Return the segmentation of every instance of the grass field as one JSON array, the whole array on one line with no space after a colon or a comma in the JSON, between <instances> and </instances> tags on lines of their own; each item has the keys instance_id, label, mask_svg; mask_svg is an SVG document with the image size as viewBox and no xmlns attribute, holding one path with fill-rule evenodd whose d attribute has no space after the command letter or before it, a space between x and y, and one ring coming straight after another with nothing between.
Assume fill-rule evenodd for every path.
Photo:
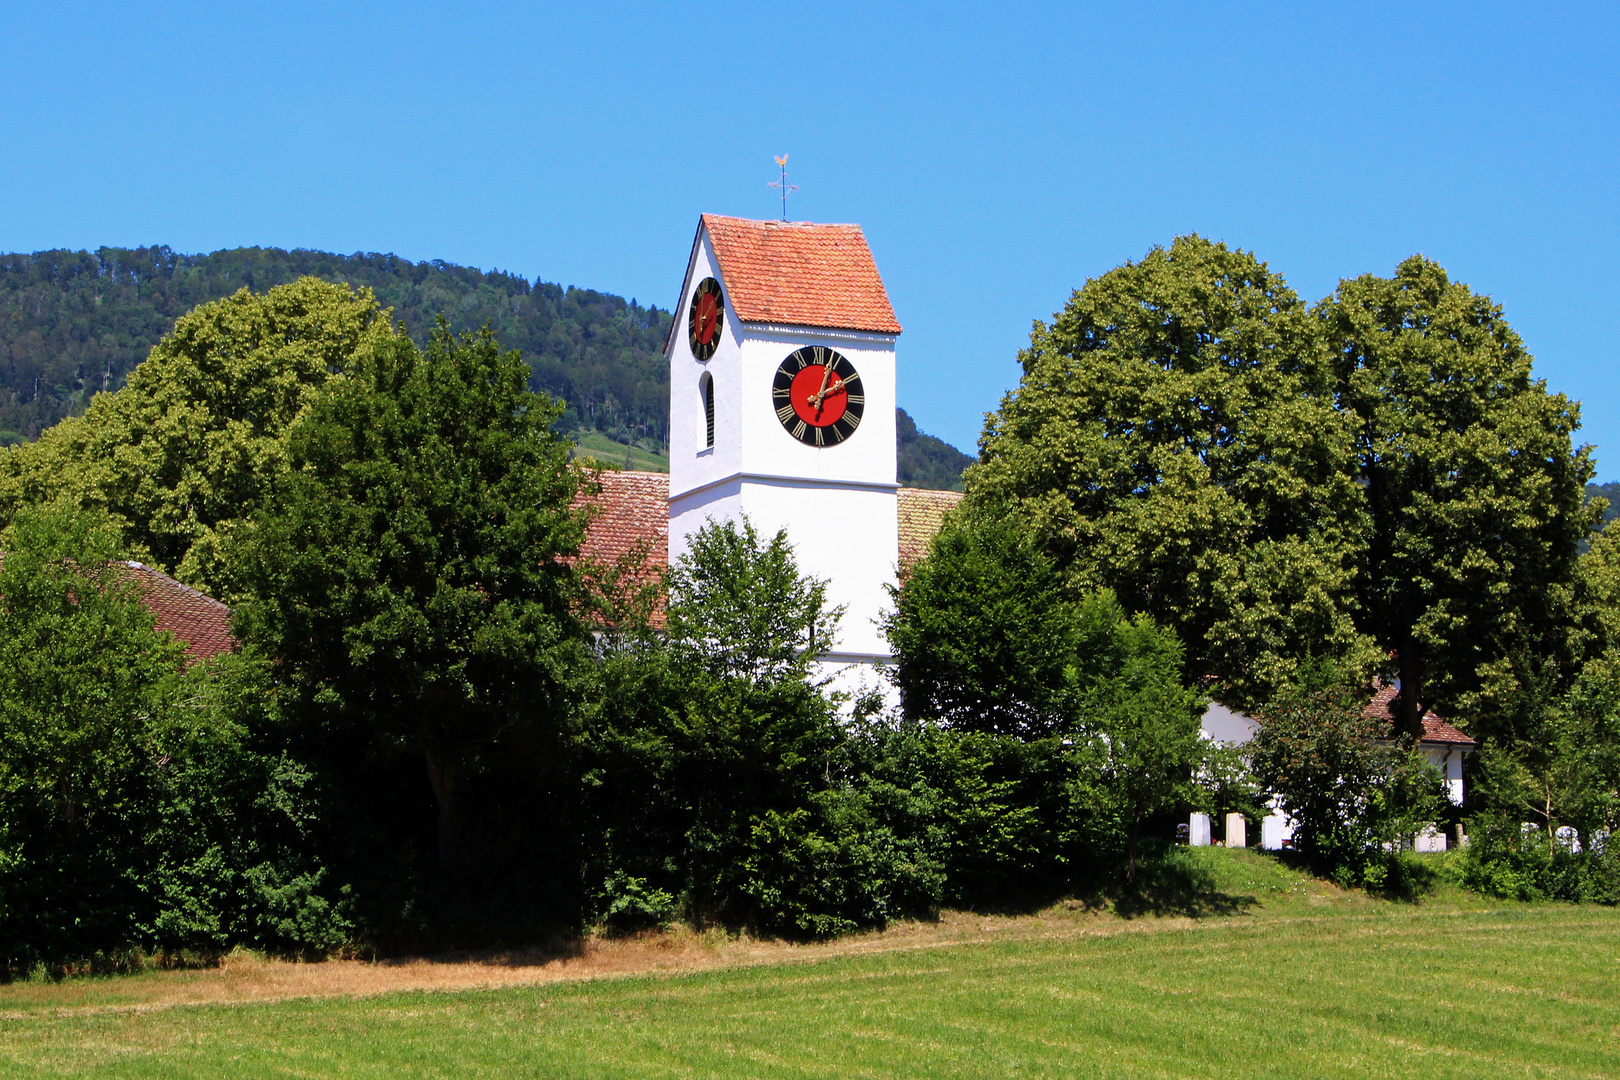
<instances>
[{"instance_id":1,"label":"grass field","mask_svg":"<svg viewBox=\"0 0 1620 1080\"><path fill-rule=\"evenodd\" d=\"M666 455L639 445L629 445L617 441L600 432L592 430L582 430L572 434L578 448L575 457L589 458L608 468L661 472L669 472L669 463Z\"/></svg>"},{"instance_id":2,"label":"grass field","mask_svg":"<svg viewBox=\"0 0 1620 1080\"><path fill-rule=\"evenodd\" d=\"M1450 892L1419 905L1376 901L1301 877L1249 852L1213 852L1204 857L1235 915L1118 917L1117 913L1064 906L1027 918L956 917L828 946L742 953L715 969L468 991L406 992L209 1005L164 1005L148 991L206 977L185 973L0 987L0 1073L17 1076L454 1077L1445 1077L1457 1076L1612 1077L1620 1074L1620 914L1608 909L1497 904Z\"/></svg>"}]
</instances>

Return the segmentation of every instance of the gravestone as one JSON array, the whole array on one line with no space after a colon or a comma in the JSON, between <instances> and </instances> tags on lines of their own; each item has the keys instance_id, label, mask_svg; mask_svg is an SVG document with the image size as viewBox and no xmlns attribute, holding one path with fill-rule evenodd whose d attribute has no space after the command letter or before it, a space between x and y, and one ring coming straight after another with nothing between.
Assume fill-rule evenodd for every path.
<instances>
[{"instance_id":1,"label":"gravestone","mask_svg":"<svg viewBox=\"0 0 1620 1080\"><path fill-rule=\"evenodd\" d=\"M1246 847L1246 820L1242 814L1230 813L1225 817L1225 846L1229 848L1239 848Z\"/></svg>"},{"instance_id":2,"label":"gravestone","mask_svg":"<svg viewBox=\"0 0 1620 1080\"><path fill-rule=\"evenodd\" d=\"M1209 815L1201 813L1194 813L1190 816L1189 825L1189 846L1210 846L1211 838L1211 821Z\"/></svg>"}]
</instances>

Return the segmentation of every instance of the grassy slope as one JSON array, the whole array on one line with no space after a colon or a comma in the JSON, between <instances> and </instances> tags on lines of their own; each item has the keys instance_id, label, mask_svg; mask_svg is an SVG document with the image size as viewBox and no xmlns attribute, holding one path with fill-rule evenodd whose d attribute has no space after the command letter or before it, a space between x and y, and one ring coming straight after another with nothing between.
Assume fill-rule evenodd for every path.
<instances>
[{"instance_id":1,"label":"grassy slope","mask_svg":"<svg viewBox=\"0 0 1620 1080\"><path fill-rule=\"evenodd\" d=\"M1205 855L1241 915L1200 920L1143 918L1129 922L1061 908L1033 930L977 940L674 976L647 976L530 988L128 1011L44 1008L44 999L0 993L0 1070L4 1075L413 1077L418 1076L1060 1077L1081 1076L1399 1077L1620 1075L1620 1041L1613 1018L1620 1003L1620 914L1606 909L1492 904L1452 893L1420 906L1370 901L1308 881L1246 852Z\"/></svg>"},{"instance_id":2,"label":"grassy slope","mask_svg":"<svg viewBox=\"0 0 1620 1080\"><path fill-rule=\"evenodd\" d=\"M570 435L579 448L576 456L590 458L609 468L637 470L668 473L669 469L668 456L643 446L626 444L595 430L579 430Z\"/></svg>"}]
</instances>

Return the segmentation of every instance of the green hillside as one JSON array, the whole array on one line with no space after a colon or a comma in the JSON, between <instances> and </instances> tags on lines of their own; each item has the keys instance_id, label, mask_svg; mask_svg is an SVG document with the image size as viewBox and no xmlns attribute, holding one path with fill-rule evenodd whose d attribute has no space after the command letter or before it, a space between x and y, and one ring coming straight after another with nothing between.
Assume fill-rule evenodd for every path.
<instances>
[{"instance_id":1,"label":"green hillside","mask_svg":"<svg viewBox=\"0 0 1620 1080\"><path fill-rule=\"evenodd\" d=\"M438 261L416 263L388 254L245 248L188 256L159 246L0 255L0 446L31 440L59 419L82 412L95 392L116 389L183 312L246 287L258 292L306 275L371 289L421 344L439 313L458 331L492 325L503 347L521 350L532 371L531 386L566 400L570 409L559 425L580 443L582 454L618 467L667 470L668 406L667 372L662 353L671 313L620 296ZM958 487L964 455L924 434L901 412L901 482L915 486Z\"/></svg>"}]
</instances>

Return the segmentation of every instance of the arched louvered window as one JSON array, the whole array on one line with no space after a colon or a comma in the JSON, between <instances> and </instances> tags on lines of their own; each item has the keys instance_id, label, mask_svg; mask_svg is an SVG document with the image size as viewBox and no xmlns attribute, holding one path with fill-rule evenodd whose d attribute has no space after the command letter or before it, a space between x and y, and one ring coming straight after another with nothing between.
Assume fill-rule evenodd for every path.
<instances>
[{"instance_id":1,"label":"arched louvered window","mask_svg":"<svg viewBox=\"0 0 1620 1080\"><path fill-rule=\"evenodd\" d=\"M705 373L700 378L700 391L703 403L704 421L704 438L703 445L704 449L713 448L715 441L715 418L714 383L712 375Z\"/></svg>"}]
</instances>

